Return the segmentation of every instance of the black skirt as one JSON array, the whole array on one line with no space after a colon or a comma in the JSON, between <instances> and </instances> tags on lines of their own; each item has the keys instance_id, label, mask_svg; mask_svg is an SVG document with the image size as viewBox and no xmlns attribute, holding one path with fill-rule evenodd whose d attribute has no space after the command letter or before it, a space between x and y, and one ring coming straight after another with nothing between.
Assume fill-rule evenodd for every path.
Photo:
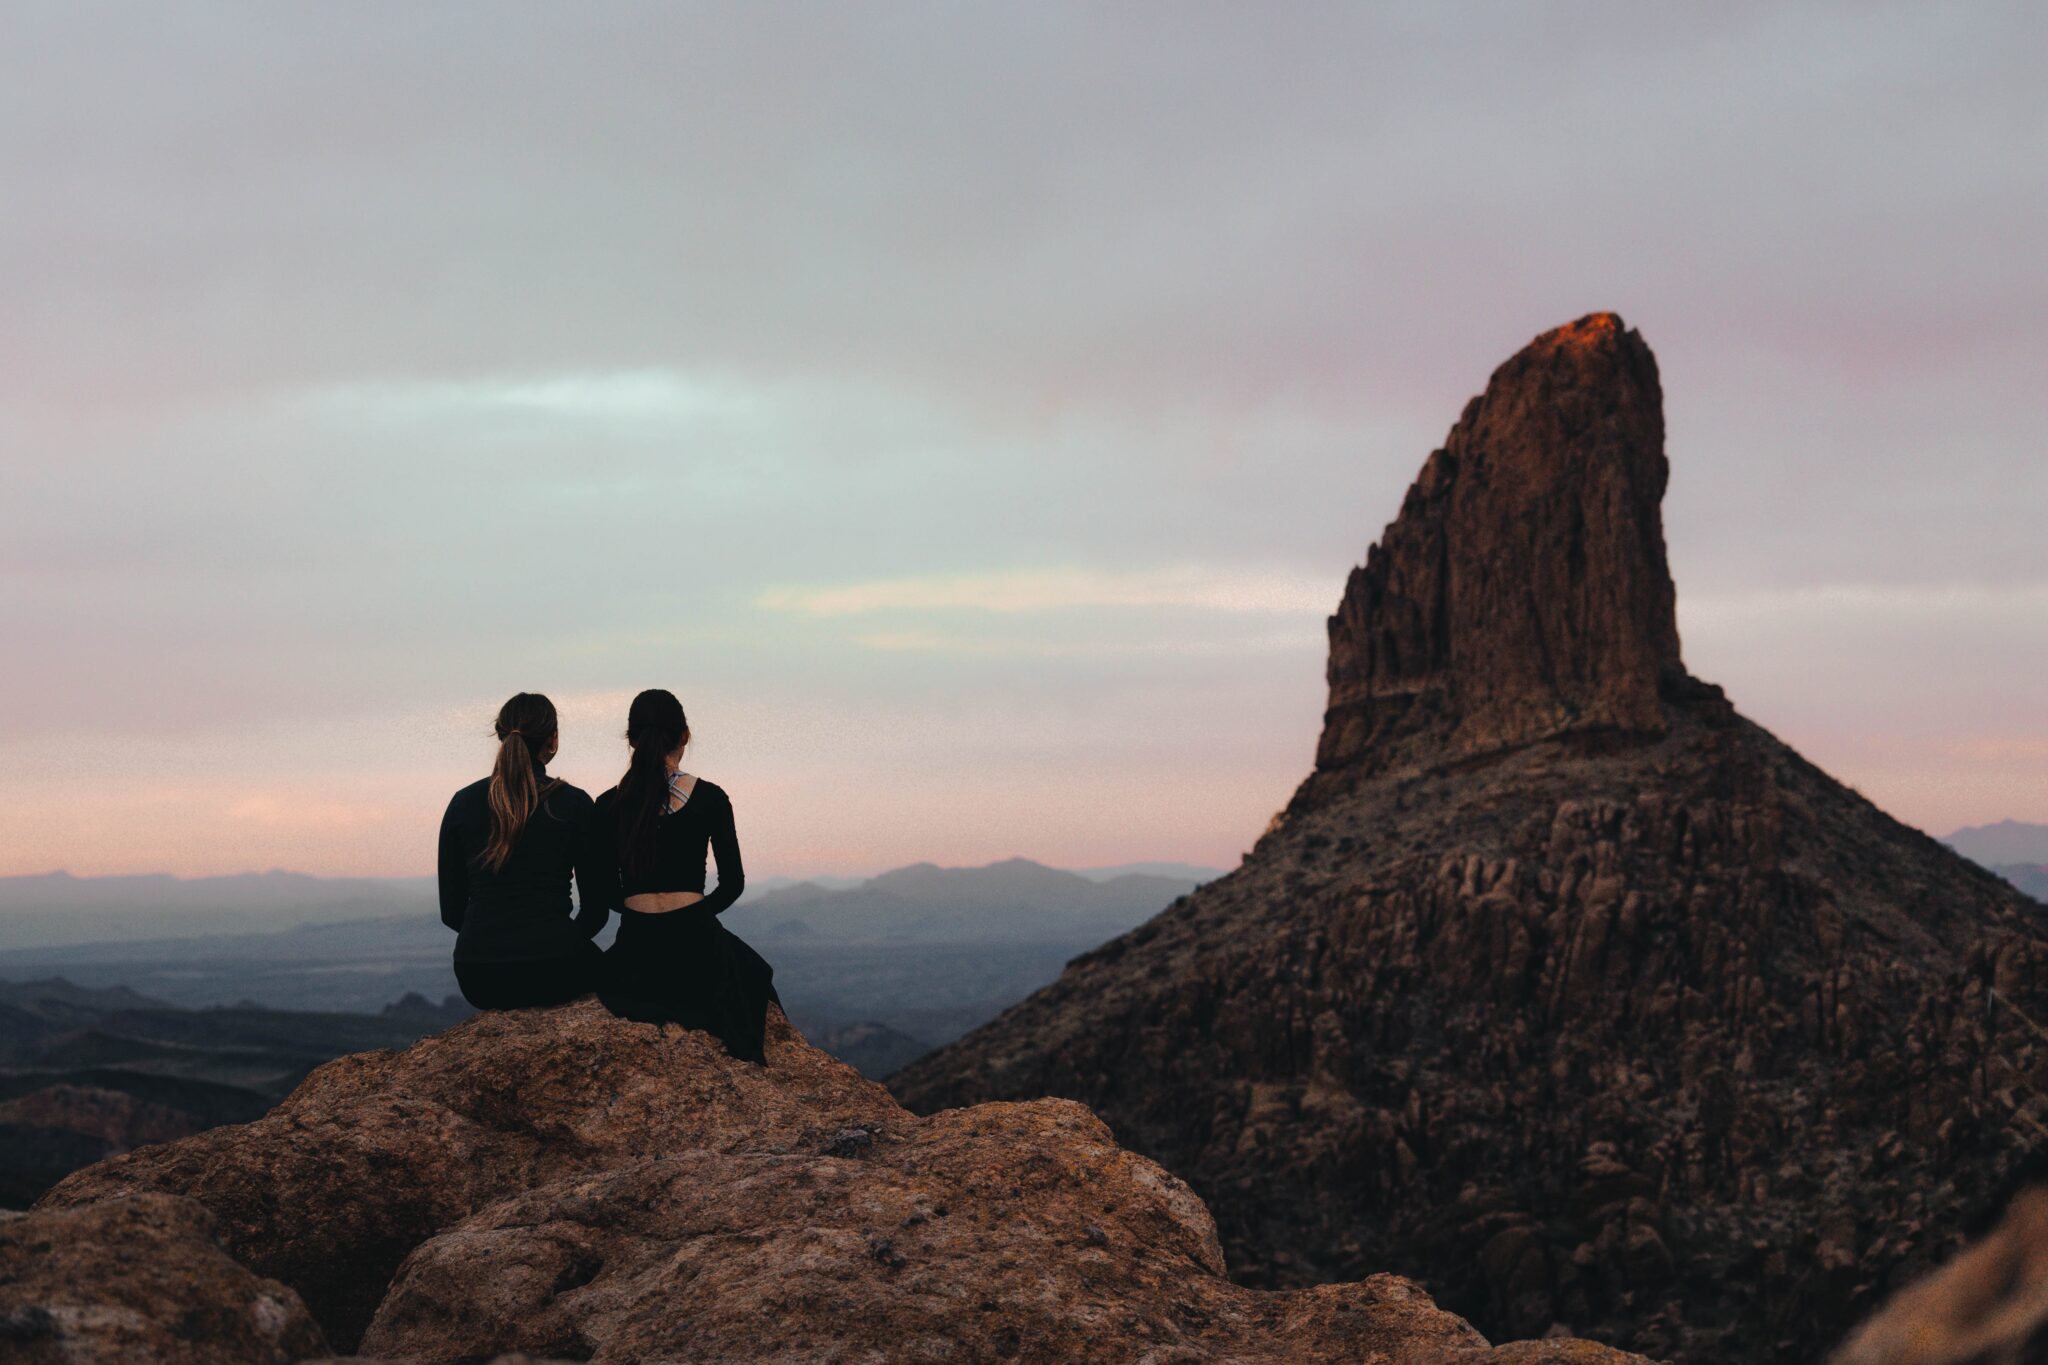
<instances>
[{"instance_id":1,"label":"black skirt","mask_svg":"<svg viewBox=\"0 0 2048 1365\"><path fill-rule=\"evenodd\" d=\"M622 921L614 943L607 953L598 997L614 1015L642 1022L672 1022L708 1031L719 1038L734 1058L765 1064L765 1022L768 1003L781 1004L772 981L773 967L714 916L685 909L653 915L622 909Z\"/></svg>"}]
</instances>

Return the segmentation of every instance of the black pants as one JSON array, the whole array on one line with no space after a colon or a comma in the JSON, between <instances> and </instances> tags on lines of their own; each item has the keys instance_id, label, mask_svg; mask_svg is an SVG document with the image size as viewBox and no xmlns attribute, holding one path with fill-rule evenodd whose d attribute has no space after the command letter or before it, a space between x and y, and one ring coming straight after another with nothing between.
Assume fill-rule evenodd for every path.
<instances>
[{"instance_id":1,"label":"black pants","mask_svg":"<svg viewBox=\"0 0 2048 1365\"><path fill-rule=\"evenodd\" d=\"M583 950L565 957L513 962L454 962L455 975L464 998L479 1010L553 1006L597 991L604 957L594 944L584 944Z\"/></svg>"}]
</instances>

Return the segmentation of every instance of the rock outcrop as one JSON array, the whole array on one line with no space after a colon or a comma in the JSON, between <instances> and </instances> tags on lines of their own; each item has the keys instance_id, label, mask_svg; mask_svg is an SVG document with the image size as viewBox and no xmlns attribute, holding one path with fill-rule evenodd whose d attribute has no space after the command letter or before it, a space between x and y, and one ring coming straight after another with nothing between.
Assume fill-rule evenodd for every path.
<instances>
[{"instance_id":1,"label":"rock outcrop","mask_svg":"<svg viewBox=\"0 0 2048 1365\"><path fill-rule=\"evenodd\" d=\"M1666 726L1659 684L1680 662L1673 593L1661 531L1660 506L1668 478L1658 370L1648 347L1611 314L1599 314L1544 335L1502 367L1420 470L1398 517L1351 575L1329 627L1329 704L1315 767L1326 778L1444 761L1574 732L1656 734Z\"/></svg>"},{"instance_id":2,"label":"rock outcrop","mask_svg":"<svg viewBox=\"0 0 2048 1365\"><path fill-rule=\"evenodd\" d=\"M285 1286L258 1276L230 1258L216 1243L212 1216L194 1200L145 1192L66 1210L0 1214L0 1358L26 1365L113 1365L154 1362L170 1365L280 1365L327 1354L327 1343L298 1296Z\"/></svg>"},{"instance_id":3,"label":"rock outcrop","mask_svg":"<svg viewBox=\"0 0 2048 1365\"><path fill-rule=\"evenodd\" d=\"M225 1247L244 1264L295 1287L337 1345L353 1345L368 1324L402 1258L421 1242L491 1203L551 1182L679 1150L809 1150L836 1132L900 1112L883 1089L797 1040L784 1024L782 1061L773 1071L725 1064L700 1033L621 1025L593 1003L540 1016L535 1011L488 1014L404 1050L349 1055L316 1069L280 1106L252 1124L217 1128L179 1142L144 1149L76 1172L45 1195L37 1207L69 1207L132 1190L170 1191L196 1199L215 1213Z\"/></svg>"},{"instance_id":4,"label":"rock outcrop","mask_svg":"<svg viewBox=\"0 0 2048 1365\"><path fill-rule=\"evenodd\" d=\"M911 1116L880 1087L810 1046L773 1012L767 1069L734 1062L704 1033L621 1021L588 1000L553 1010L485 1014L402 1052L365 1054L329 1062L264 1119L132 1153L69 1176L30 1215L45 1237L62 1237L61 1220L97 1220L147 1201L203 1214L252 1285L265 1275L290 1310L303 1298L334 1344L372 1359L453 1365L517 1351L537 1360L728 1362L926 1360L1504 1363L1606 1365L1632 1359L1588 1342L1529 1342L1498 1350L1407 1280L1379 1274L1353 1284L1268 1292L1231 1283L1210 1213L1182 1181L1118 1145L1085 1107L1055 1098ZM106 1266L79 1274L66 1292L84 1303L112 1296L119 1255L82 1233ZM37 1302L0 1283L0 1313L35 1315ZM175 1354L95 1355L81 1348L75 1359L187 1360ZM197 1252L232 1265L209 1241Z\"/></svg>"},{"instance_id":5,"label":"rock outcrop","mask_svg":"<svg viewBox=\"0 0 2048 1365\"><path fill-rule=\"evenodd\" d=\"M1954 1248L1961 1216L1990 1195L2030 1137L2048 1131L2040 1020L2048 1020L2048 912L2009 885L1892 819L1751 722L1681 665L1658 505L1666 480L1656 365L1639 337L1607 314L1547 334L1499 369L1419 477L1330 620L1329 707L1313 770L1240 867L1094 953L999 1019L892 1078L913 1109L1051 1095L1089 1103L1126 1143L1189 1180L1217 1214L1232 1274L1248 1285L1299 1286L1397 1271L1493 1335L1535 1336L1558 1328L1692 1361L1815 1359L1888 1288Z\"/></svg>"}]
</instances>

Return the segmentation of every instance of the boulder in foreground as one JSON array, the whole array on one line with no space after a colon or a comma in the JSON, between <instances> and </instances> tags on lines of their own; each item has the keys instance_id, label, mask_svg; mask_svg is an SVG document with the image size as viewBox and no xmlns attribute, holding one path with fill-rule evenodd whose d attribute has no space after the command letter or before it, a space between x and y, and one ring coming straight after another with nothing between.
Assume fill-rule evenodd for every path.
<instances>
[{"instance_id":1,"label":"boulder in foreground","mask_svg":"<svg viewBox=\"0 0 2048 1365\"><path fill-rule=\"evenodd\" d=\"M0 1214L0 1359L31 1365L132 1365L142 1361L169 1365L280 1365L327 1353L327 1343L297 1294L280 1283L259 1277L229 1257L214 1240L214 1218L195 1201L165 1194L143 1193L64 1210Z\"/></svg>"},{"instance_id":2,"label":"boulder in foreground","mask_svg":"<svg viewBox=\"0 0 2048 1365\"><path fill-rule=\"evenodd\" d=\"M454 1363L509 1353L600 1362L938 1360L1384 1362L1495 1361L1598 1365L1635 1359L1582 1341L1526 1343L1500 1351L1398 1276L1275 1293L1230 1283L1209 1211L1179 1179L1118 1145L1087 1108L1061 1100L989 1105L918 1118L772 1015L768 1069L732 1062L707 1034L621 1021L588 1000L553 1010L484 1015L405 1051L331 1062L264 1120L141 1151L76 1174L50 1193L36 1218L87 1216L136 1191L174 1192L213 1209L229 1251L302 1293L337 1343L380 1359Z\"/></svg>"},{"instance_id":3,"label":"boulder in foreground","mask_svg":"<svg viewBox=\"0 0 2048 1365\"><path fill-rule=\"evenodd\" d=\"M297 1288L336 1346L355 1345L401 1259L419 1243L492 1203L560 1179L686 1150L808 1151L841 1129L903 1114L881 1087L808 1045L777 1018L778 1064L769 1071L733 1063L707 1034L617 1020L593 1001L553 1010L485 1014L404 1050L353 1054L321 1066L263 1119L127 1154L74 1173L45 1195L38 1208L70 1207L141 1189L185 1194L214 1212L224 1247L244 1264Z\"/></svg>"}]
</instances>

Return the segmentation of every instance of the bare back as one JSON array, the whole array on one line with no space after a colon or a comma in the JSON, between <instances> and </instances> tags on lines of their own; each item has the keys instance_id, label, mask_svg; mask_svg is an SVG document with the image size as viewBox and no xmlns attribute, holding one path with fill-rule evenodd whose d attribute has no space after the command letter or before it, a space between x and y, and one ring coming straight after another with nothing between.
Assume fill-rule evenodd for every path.
<instances>
[{"instance_id":1,"label":"bare back","mask_svg":"<svg viewBox=\"0 0 2048 1365\"><path fill-rule=\"evenodd\" d=\"M624 897L624 908L638 913L657 914L672 912L704 900L704 893L693 891L647 892ZM671 776L669 796L663 813L672 814L681 809L695 790L698 779L693 775L677 772Z\"/></svg>"}]
</instances>

